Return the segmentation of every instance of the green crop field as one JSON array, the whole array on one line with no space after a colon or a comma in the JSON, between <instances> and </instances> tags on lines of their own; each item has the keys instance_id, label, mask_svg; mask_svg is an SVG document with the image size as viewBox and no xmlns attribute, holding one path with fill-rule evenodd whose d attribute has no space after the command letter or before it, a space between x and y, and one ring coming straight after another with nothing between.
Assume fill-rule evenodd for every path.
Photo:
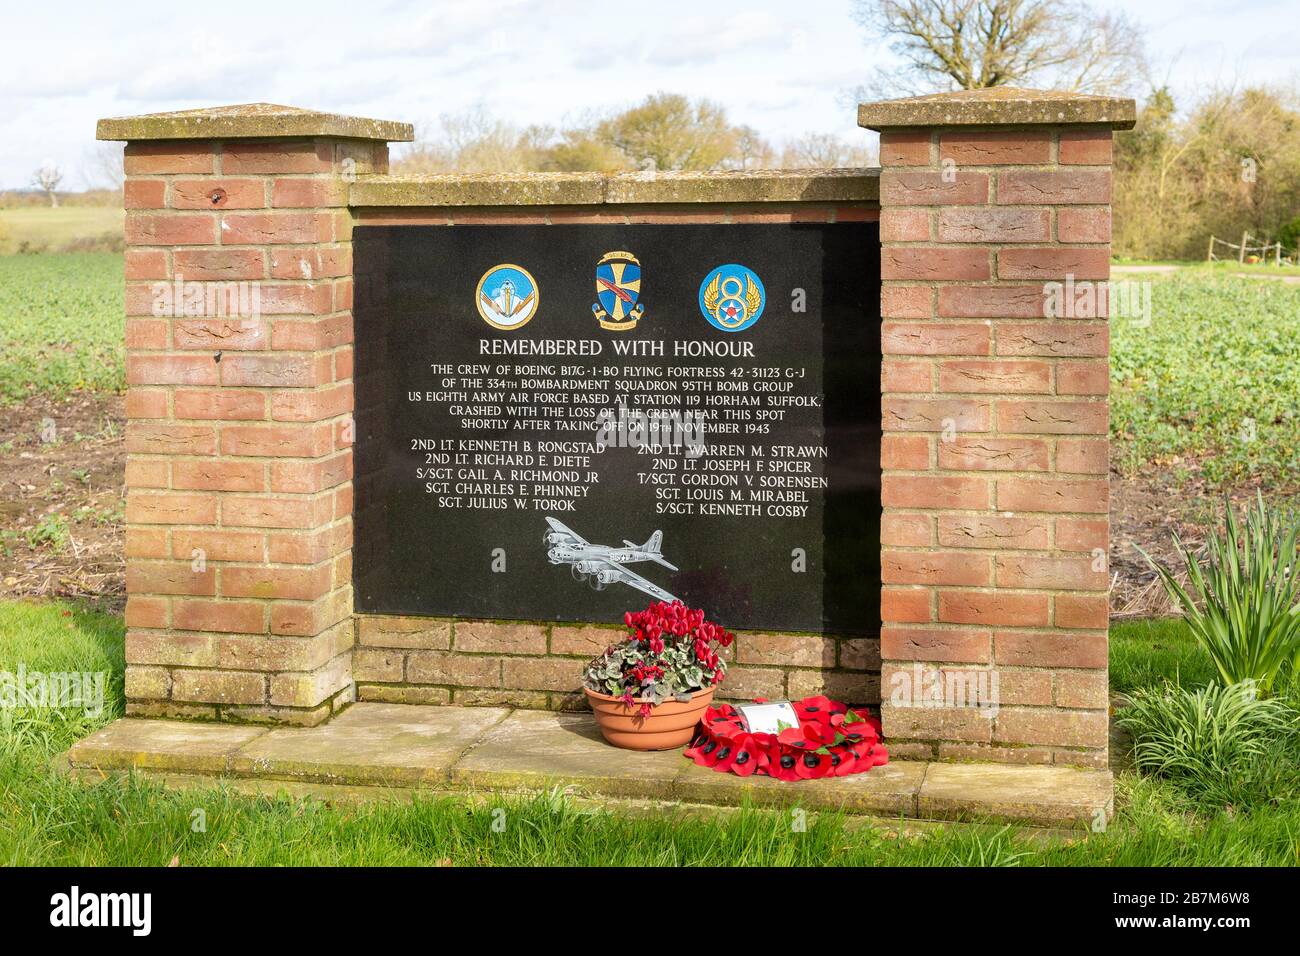
<instances>
[{"instance_id":1,"label":"green crop field","mask_svg":"<svg viewBox=\"0 0 1300 956\"><path fill-rule=\"evenodd\" d=\"M0 209L0 252L14 252L25 248L35 251L56 251L73 242L120 237L122 233L124 211L120 208L101 206L67 206L59 208L40 206L26 206L15 208Z\"/></svg>"},{"instance_id":2,"label":"green crop field","mask_svg":"<svg viewBox=\"0 0 1300 956\"><path fill-rule=\"evenodd\" d=\"M118 391L124 387L124 303L122 255L111 253L73 253L0 257L0 404L10 403L40 392L57 398L75 390Z\"/></svg>"},{"instance_id":3,"label":"green crop field","mask_svg":"<svg viewBox=\"0 0 1300 956\"><path fill-rule=\"evenodd\" d=\"M1149 466L1193 474L1199 465L1210 484L1230 484L1253 479L1268 485L1294 485L1300 475L1300 286L1274 281L1222 277L1214 272L1191 271L1152 280L1152 313L1149 325L1134 317L1112 318L1112 463L1129 475Z\"/></svg>"}]
</instances>

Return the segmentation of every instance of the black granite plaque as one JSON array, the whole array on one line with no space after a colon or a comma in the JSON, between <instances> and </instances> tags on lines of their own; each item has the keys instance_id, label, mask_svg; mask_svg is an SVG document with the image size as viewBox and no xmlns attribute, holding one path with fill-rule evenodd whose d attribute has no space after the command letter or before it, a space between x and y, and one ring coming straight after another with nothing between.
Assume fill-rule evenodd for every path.
<instances>
[{"instance_id":1,"label":"black granite plaque","mask_svg":"<svg viewBox=\"0 0 1300 956\"><path fill-rule=\"evenodd\" d=\"M729 627L855 633L879 629L879 238L876 223L361 227L355 229L355 603L358 611L499 619L612 622L664 595L675 596Z\"/></svg>"}]
</instances>

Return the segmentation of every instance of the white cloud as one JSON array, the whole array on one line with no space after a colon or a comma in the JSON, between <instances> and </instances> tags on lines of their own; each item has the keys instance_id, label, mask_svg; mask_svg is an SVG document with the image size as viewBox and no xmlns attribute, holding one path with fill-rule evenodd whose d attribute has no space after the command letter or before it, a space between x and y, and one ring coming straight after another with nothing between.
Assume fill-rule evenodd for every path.
<instances>
[{"instance_id":1,"label":"white cloud","mask_svg":"<svg viewBox=\"0 0 1300 956\"><path fill-rule=\"evenodd\" d=\"M5 14L6 35L25 39L8 44L0 66L0 188L23 187L40 161L51 156L73 182L93 143L94 121L101 117L252 101L266 101L424 123L478 105L512 122L556 124L591 112L625 106L659 90L710 98L777 142L812 130L861 137L843 92L856 86L888 53L864 34L851 17L852 0L794 4L786 0L744 0L723 5L677 0L635 5L596 0L317 0L307 3L226 0L219 9L133 0L74 0L70 3L10 5ZM1241 0L1229 9L1208 0L1149 0L1140 7L1117 0L1095 0L1101 6L1126 10L1148 25L1154 60L1173 63L1169 79L1184 91L1211 78L1294 79L1295 23L1278 4Z\"/></svg>"}]
</instances>

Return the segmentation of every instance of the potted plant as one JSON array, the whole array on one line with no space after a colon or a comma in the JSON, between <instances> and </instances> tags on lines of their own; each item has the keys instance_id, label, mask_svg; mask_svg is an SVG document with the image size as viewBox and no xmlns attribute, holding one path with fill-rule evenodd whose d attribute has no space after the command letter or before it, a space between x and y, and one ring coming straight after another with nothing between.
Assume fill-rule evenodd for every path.
<instances>
[{"instance_id":1,"label":"potted plant","mask_svg":"<svg viewBox=\"0 0 1300 956\"><path fill-rule=\"evenodd\" d=\"M623 619L630 632L626 641L612 645L585 667L583 687L604 738L615 746L637 750L661 750L689 744L699 720L711 702L715 685L724 678L726 668L717 650L731 645L735 636L705 618L703 611L675 603L658 602L639 612L628 612Z\"/></svg>"}]
</instances>

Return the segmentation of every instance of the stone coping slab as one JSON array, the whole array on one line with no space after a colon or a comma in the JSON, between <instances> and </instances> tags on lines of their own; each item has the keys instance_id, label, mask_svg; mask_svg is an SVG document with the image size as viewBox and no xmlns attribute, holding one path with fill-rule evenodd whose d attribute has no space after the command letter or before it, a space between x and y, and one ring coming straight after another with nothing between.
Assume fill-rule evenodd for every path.
<instances>
[{"instance_id":1,"label":"stone coping slab","mask_svg":"<svg viewBox=\"0 0 1300 956\"><path fill-rule=\"evenodd\" d=\"M96 138L100 140L127 141L191 139L275 138L324 136L409 143L415 138L412 124L328 113L267 103L249 104L101 119L97 123Z\"/></svg>"},{"instance_id":2,"label":"stone coping slab","mask_svg":"<svg viewBox=\"0 0 1300 956\"><path fill-rule=\"evenodd\" d=\"M590 714L480 707L356 703L327 724L312 728L270 728L137 718L121 718L74 745L66 755L66 765L78 778L133 769L167 778L226 780L263 792L325 785L364 798L409 789L512 792L564 788L584 798L634 799L732 807L745 803L768 808L791 806L911 819L1013 822L1030 826L1089 828L1112 814L1112 778L1109 771L1007 764L958 764L894 761L863 774L790 784L759 777L743 778L698 767L674 751L639 753L611 747L603 741Z\"/></svg>"},{"instance_id":3,"label":"stone coping slab","mask_svg":"<svg viewBox=\"0 0 1300 956\"><path fill-rule=\"evenodd\" d=\"M557 173L434 175L407 178L386 176L364 177L349 186L349 206L381 207L506 206L694 203L844 202L875 201L879 195L879 169L870 168L846 168L842 169L600 174L596 173Z\"/></svg>"},{"instance_id":4,"label":"stone coping slab","mask_svg":"<svg viewBox=\"0 0 1300 956\"><path fill-rule=\"evenodd\" d=\"M987 89L949 92L860 104L858 108L858 125L875 130L891 128L1045 124L1055 125L1100 124L1115 129L1130 129L1136 124L1136 107L1133 99L1066 92L1030 90L1004 86Z\"/></svg>"}]
</instances>

